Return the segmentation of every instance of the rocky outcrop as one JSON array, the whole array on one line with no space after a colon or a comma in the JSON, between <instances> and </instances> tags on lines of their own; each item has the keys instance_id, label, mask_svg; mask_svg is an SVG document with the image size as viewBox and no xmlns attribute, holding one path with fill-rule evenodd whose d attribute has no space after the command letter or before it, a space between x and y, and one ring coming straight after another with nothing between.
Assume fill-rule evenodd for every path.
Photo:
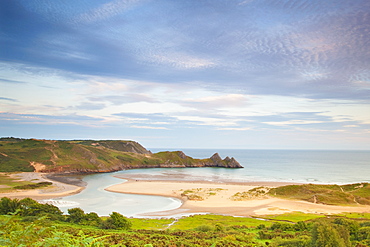
<instances>
[{"instance_id":1,"label":"rocky outcrop","mask_svg":"<svg viewBox=\"0 0 370 247\"><path fill-rule=\"evenodd\" d=\"M225 159L222 159L218 153L216 153L207 159L194 159L190 157L185 155L182 151L178 151L174 152L164 152L153 155L159 155L166 160L157 166L160 167L169 167L167 168L176 167L214 167L235 168L244 168L233 158L226 157Z\"/></svg>"},{"instance_id":2,"label":"rocky outcrop","mask_svg":"<svg viewBox=\"0 0 370 247\"><path fill-rule=\"evenodd\" d=\"M210 158L213 162L213 166L218 167L235 168L243 168L240 164L240 163L236 161L233 157L231 158L227 156L226 158L222 160L218 153L216 153Z\"/></svg>"}]
</instances>

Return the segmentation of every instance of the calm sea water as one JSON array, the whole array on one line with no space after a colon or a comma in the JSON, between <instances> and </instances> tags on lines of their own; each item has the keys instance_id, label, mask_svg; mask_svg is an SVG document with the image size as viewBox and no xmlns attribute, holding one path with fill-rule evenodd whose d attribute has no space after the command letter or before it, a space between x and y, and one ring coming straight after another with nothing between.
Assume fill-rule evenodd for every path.
<instances>
[{"instance_id":1,"label":"calm sea water","mask_svg":"<svg viewBox=\"0 0 370 247\"><path fill-rule=\"evenodd\" d=\"M217 151L223 159L227 156L235 158L244 168L240 169L202 168L198 170L186 169L180 172L187 173L192 176L200 175L205 178L210 180L219 179L226 179L242 181L277 181L292 182L315 183L336 183L340 184L362 182L370 182L370 151L333 151L311 150L237 150L233 149L227 150L209 150L183 149L186 155L196 158L203 158L212 156ZM162 151L162 149L151 149L152 153Z\"/></svg>"},{"instance_id":2,"label":"calm sea water","mask_svg":"<svg viewBox=\"0 0 370 247\"><path fill-rule=\"evenodd\" d=\"M96 212L100 215L106 215L115 211L127 216L139 217L143 213L155 212L177 208L182 204L178 199L154 196L134 195L108 192L103 189L114 184L124 182L124 180L113 177L117 175L122 176L128 175L142 179L180 180L201 180L217 182L224 181L236 181L240 182L257 181L273 181L315 183L332 183L343 184L361 182L370 182L370 151L328 151L296 150L228 150L182 149L187 155L196 158L208 158L216 152L223 158L227 156L233 157L245 168L241 169L211 168L162 168L127 170L114 173L88 175L83 178L88 184L85 190L79 194L63 198L54 199L55 204L65 211L69 208L80 207L86 212ZM161 149L150 149L153 153L165 150Z\"/></svg>"}]
</instances>

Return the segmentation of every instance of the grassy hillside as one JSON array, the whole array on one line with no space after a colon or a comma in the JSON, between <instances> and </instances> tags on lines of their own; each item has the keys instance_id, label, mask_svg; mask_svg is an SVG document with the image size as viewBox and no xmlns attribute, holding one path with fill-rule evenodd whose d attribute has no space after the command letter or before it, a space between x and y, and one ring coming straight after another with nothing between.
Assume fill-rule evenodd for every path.
<instances>
[{"instance_id":1,"label":"grassy hillside","mask_svg":"<svg viewBox=\"0 0 370 247\"><path fill-rule=\"evenodd\" d=\"M295 199L302 200L314 203L318 203L332 205L370 205L370 184L366 183L355 183L357 184L339 185L319 185L313 184L295 185L291 185L283 186L271 189L269 193L271 195L283 198L291 199Z\"/></svg>"},{"instance_id":2,"label":"grassy hillside","mask_svg":"<svg viewBox=\"0 0 370 247\"><path fill-rule=\"evenodd\" d=\"M136 168L165 167L182 167L215 166L219 166L219 161L216 165L211 159L194 159L181 152L165 152L153 154L138 143L131 141L112 141L106 140L102 141L84 140L64 141L8 138L0 138L0 172L36 171L51 172L105 172ZM222 161L225 168L240 165L235 160L233 161Z\"/></svg>"}]
</instances>

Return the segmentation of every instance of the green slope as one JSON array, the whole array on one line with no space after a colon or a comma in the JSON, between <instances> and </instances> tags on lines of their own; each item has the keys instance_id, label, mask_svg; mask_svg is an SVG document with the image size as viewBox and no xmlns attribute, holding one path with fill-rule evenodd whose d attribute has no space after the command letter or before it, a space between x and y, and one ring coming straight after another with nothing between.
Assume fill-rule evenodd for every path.
<instances>
[{"instance_id":1,"label":"green slope","mask_svg":"<svg viewBox=\"0 0 370 247\"><path fill-rule=\"evenodd\" d=\"M210 159L203 160L190 158L180 151L178 152L165 152L153 154L138 143L133 141L102 140L104 141L86 140L62 141L29 139L7 138L0 138L0 172L36 171L51 172L77 172L81 173L94 172L107 172L125 169L160 167L191 167L212 166L235 167L240 167L239 163L232 159L214 161Z\"/></svg>"},{"instance_id":2,"label":"green slope","mask_svg":"<svg viewBox=\"0 0 370 247\"><path fill-rule=\"evenodd\" d=\"M310 202L331 205L370 205L370 184L366 183L356 183L358 184L338 185L322 185L314 184L292 185L283 186L271 189L269 192L270 195L279 197L283 198L292 199L302 200Z\"/></svg>"}]
</instances>

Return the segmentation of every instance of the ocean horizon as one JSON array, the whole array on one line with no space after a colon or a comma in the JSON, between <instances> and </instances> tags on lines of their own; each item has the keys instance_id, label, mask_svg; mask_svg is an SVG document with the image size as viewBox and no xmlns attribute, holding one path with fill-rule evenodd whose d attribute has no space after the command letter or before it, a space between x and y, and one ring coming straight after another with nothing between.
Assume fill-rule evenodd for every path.
<instances>
[{"instance_id":1,"label":"ocean horizon","mask_svg":"<svg viewBox=\"0 0 370 247\"><path fill-rule=\"evenodd\" d=\"M294 150L276 149L173 149L151 148L152 152L170 151L181 150L187 155L196 158L206 158L210 157L217 152L223 159L227 156L235 158L244 168L234 170L225 169L223 173L218 172L214 175L211 168L203 168L210 171L202 174L204 176L218 176L224 179L235 180L243 182L258 181L287 182L308 183L341 184L363 182L370 182L370 150L302 150L298 149Z\"/></svg>"}]
</instances>

